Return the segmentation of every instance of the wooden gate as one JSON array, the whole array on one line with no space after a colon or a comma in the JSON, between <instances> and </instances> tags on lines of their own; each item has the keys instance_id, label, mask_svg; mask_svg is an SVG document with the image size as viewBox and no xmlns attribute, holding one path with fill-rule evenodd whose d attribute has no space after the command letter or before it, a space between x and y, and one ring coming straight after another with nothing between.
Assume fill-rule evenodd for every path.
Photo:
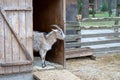
<instances>
[{"instance_id":1,"label":"wooden gate","mask_svg":"<svg viewBox=\"0 0 120 80\"><path fill-rule=\"evenodd\" d=\"M32 70L33 53L32 44L32 30L33 32L32 23L32 0L0 0L0 74L4 74L20 72L24 72Z\"/></svg>"}]
</instances>

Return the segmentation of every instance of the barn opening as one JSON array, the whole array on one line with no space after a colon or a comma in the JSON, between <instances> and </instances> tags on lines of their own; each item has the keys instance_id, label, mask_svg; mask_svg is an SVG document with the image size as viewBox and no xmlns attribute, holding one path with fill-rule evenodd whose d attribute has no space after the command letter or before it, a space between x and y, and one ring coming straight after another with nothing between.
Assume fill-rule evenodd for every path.
<instances>
[{"instance_id":1,"label":"barn opening","mask_svg":"<svg viewBox=\"0 0 120 80\"><path fill-rule=\"evenodd\" d=\"M55 24L59 25L59 27L60 25L62 29L64 29L63 12L63 0L33 0L33 29L34 31L47 32L47 33L51 31L52 27L50 27L50 25ZM65 60L64 57L64 41L58 40L57 41L54 45L53 44L52 50L48 51L46 58L48 61L64 65ZM35 53L34 51L34 57L39 57L39 55L38 55L39 53Z\"/></svg>"}]
</instances>

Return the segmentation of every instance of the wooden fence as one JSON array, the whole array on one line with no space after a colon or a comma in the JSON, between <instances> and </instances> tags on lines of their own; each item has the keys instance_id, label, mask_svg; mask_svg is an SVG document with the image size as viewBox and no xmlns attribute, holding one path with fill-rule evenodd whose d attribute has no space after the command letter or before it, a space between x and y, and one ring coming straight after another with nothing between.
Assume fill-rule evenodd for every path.
<instances>
[{"instance_id":1,"label":"wooden fence","mask_svg":"<svg viewBox=\"0 0 120 80\"><path fill-rule=\"evenodd\" d=\"M95 53L104 53L114 51L119 51L120 49L120 26L119 24L115 25L114 24L110 25L109 26L109 21L117 21L115 20L119 21L120 19L120 17L116 17L112 18L99 18L85 19L80 22L67 22L66 25L66 30L67 28L66 32L67 36L66 37L66 50L75 49L73 50L78 50L82 48L88 47L92 49L93 49L94 54ZM108 24L107 26L105 25L99 25L99 27L92 26L86 27L87 26L82 26L80 25L84 22L100 22L102 21L107 22L108 20ZM71 58L73 57L69 57L69 53L67 53L66 58ZM79 55L75 55L77 56L73 56L74 57L79 57ZM75 54L79 54L81 53L77 53ZM74 55L74 51L73 54L71 55Z\"/></svg>"}]
</instances>

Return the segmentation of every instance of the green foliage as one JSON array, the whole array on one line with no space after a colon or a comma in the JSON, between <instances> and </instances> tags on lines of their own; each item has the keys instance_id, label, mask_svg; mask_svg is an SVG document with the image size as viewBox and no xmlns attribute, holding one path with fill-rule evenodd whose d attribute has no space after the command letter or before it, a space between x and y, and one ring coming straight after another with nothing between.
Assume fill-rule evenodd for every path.
<instances>
[{"instance_id":1,"label":"green foliage","mask_svg":"<svg viewBox=\"0 0 120 80\"><path fill-rule=\"evenodd\" d=\"M117 8L120 9L120 4L117 4Z\"/></svg>"},{"instance_id":2,"label":"green foliage","mask_svg":"<svg viewBox=\"0 0 120 80\"><path fill-rule=\"evenodd\" d=\"M78 0L78 14L81 14L82 8L82 0Z\"/></svg>"},{"instance_id":3,"label":"green foliage","mask_svg":"<svg viewBox=\"0 0 120 80\"><path fill-rule=\"evenodd\" d=\"M98 18L109 17L109 15L107 11L103 12L96 12L95 17ZM111 17L115 17L115 14L112 14ZM92 18L92 15L89 15L90 18Z\"/></svg>"},{"instance_id":4,"label":"green foliage","mask_svg":"<svg viewBox=\"0 0 120 80\"><path fill-rule=\"evenodd\" d=\"M103 5L101 11L107 11L108 9L108 7L107 2L103 2Z\"/></svg>"},{"instance_id":5,"label":"green foliage","mask_svg":"<svg viewBox=\"0 0 120 80\"><path fill-rule=\"evenodd\" d=\"M89 3L94 3L94 0L89 0Z\"/></svg>"},{"instance_id":6,"label":"green foliage","mask_svg":"<svg viewBox=\"0 0 120 80\"><path fill-rule=\"evenodd\" d=\"M96 11L91 9L89 10L89 14L96 14Z\"/></svg>"}]
</instances>

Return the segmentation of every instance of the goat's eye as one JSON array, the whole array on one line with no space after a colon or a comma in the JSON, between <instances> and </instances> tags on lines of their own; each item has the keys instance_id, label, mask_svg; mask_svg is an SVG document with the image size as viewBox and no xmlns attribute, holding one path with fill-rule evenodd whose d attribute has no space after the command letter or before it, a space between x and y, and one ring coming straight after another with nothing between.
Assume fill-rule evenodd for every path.
<instances>
[{"instance_id":1,"label":"goat's eye","mask_svg":"<svg viewBox=\"0 0 120 80\"><path fill-rule=\"evenodd\" d=\"M62 31L61 34L62 36Z\"/></svg>"},{"instance_id":2,"label":"goat's eye","mask_svg":"<svg viewBox=\"0 0 120 80\"><path fill-rule=\"evenodd\" d=\"M59 30L58 32L61 34L61 32Z\"/></svg>"}]
</instances>

